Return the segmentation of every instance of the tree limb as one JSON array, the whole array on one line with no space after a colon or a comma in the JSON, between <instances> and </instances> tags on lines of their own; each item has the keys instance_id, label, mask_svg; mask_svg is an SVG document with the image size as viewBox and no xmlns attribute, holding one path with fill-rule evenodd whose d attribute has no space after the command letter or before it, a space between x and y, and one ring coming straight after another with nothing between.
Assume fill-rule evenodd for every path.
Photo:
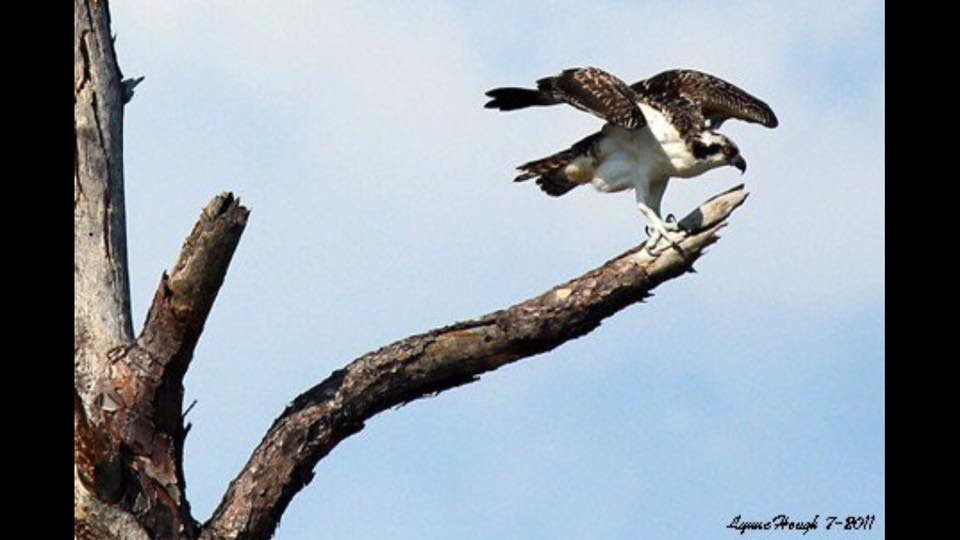
<instances>
[{"instance_id":1,"label":"tree limb","mask_svg":"<svg viewBox=\"0 0 960 540\"><path fill-rule=\"evenodd\" d=\"M232 194L226 193L214 198L207 206L182 248L180 256L170 275L163 274L141 334L131 346L111 350L109 376L99 382L96 402L103 432L117 440L115 444L86 444L88 448L105 448L109 450L83 459L95 463L86 467L87 471L108 470L107 465L121 461L127 465L120 472L124 475L123 503L154 538L196 538L197 532L184 491L185 483L182 466L183 444L186 433L182 422L183 388L182 382L197 342L245 226L249 212ZM90 484L114 486L119 480L101 477ZM84 419L79 417L74 420L78 425ZM108 493L99 493L104 501Z\"/></svg>"},{"instance_id":2,"label":"tree limb","mask_svg":"<svg viewBox=\"0 0 960 540\"><path fill-rule=\"evenodd\" d=\"M668 248L652 256L639 245L600 267L536 297L472 321L463 322L403 339L359 358L295 399L274 423L230 488L199 536L204 539L269 539L292 497L311 481L315 464L343 440L362 429L366 420L385 409L478 380L479 375L520 359L544 352L596 329L604 318L650 295L649 291L664 281L692 270L692 264L718 237L716 233L747 196L742 184L708 201L680 222L688 232L678 241L684 253Z\"/></svg>"},{"instance_id":3,"label":"tree limb","mask_svg":"<svg viewBox=\"0 0 960 540\"><path fill-rule=\"evenodd\" d=\"M105 2L75 1L75 193L74 197L75 231L74 255L75 259L75 380L84 406L90 406L90 388L108 366L104 353L111 348L129 344L133 338L131 319L124 204L122 131L123 111L120 69L117 64L109 27L109 13Z\"/></svg>"},{"instance_id":4,"label":"tree limb","mask_svg":"<svg viewBox=\"0 0 960 540\"><path fill-rule=\"evenodd\" d=\"M75 61L74 65L75 117L74 219L75 223L74 270L74 372L75 384L74 407L75 431L74 503L75 533L78 538L115 538L148 539L149 535L127 510L115 504L122 491L123 465L118 439L111 433L101 431L93 404L93 389L110 368L106 352L115 347L128 345L133 339L130 308L123 183L121 75L110 34L110 18L106 1L75 0Z\"/></svg>"}]
</instances>

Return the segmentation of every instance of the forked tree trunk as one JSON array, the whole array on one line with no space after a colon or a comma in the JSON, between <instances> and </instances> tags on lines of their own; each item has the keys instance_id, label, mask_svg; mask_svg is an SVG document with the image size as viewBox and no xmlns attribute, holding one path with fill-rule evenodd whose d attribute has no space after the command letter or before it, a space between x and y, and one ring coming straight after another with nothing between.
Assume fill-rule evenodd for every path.
<instances>
[{"instance_id":1,"label":"forked tree trunk","mask_svg":"<svg viewBox=\"0 0 960 540\"><path fill-rule=\"evenodd\" d=\"M649 295L657 284L689 271L730 215L747 197L741 186L711 199L681 221L686 231L676 238L683 251L656 245L652 254L640 245L594 270L511 307L474 319L406 338L358 358L296 398L276 420L232 483L212 516L202 525L191 516L183 470L183 378L250 212L231 194L220 194L207 205L184 244L172 272L163 274L143 328L135 335L131 321L124 204L122 129L123 110L139 80L124 80L116 62L106 0L75 0L75 398L75 534L77 538L169 539L269 539L292 497L312 479L314 465L341 441L362 429L366 420L385 409L477 380L480 374L549 350L595 329L603 319Z\"/></svg>"}]
</instances>

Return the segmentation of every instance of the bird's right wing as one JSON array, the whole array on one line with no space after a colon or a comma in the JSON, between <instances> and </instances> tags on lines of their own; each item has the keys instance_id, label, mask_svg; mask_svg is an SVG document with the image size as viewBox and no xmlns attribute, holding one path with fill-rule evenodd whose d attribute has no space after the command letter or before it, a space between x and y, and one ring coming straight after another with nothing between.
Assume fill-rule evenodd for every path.
<instances>
[{"instance_id":1,"label":"bird's right wing","mask_svg":"<svg viewBox=\"0 0 960 540\"><path fill-rule=\"evenodd\" d=\"M778 119L769 105L738 87L717 77L698 71L686 69L664 71L643 81L631 85L631 89L643 98L648 100L669 102L680 99L696 106L705 119L710 119L714 126L732 118L760 124L770 128L778 127Z\"/></svg>"}]
</instances>

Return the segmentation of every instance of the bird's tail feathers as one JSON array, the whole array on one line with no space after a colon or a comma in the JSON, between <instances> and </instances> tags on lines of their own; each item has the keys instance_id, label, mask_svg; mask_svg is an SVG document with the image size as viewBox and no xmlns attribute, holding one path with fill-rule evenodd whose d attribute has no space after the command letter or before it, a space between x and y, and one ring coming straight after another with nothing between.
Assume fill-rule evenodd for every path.
<instances>
[{"instance_id":1,"label":"bird's tail feathers","mask_svg":"<svg viewBox=\"0 0 960 540\"><path fill-rule=\"evenodd\" d=\"M484 95L493 98L485 104L485 108L498 109L502 111L510 111L535 106L546 106L558 103L558 101L546 92L531 89L510 87L491 89Z\"/></svg>"},{"instance_id":2,"label":"bird's tail feathers","mask_svg":"<svg viewBox=\"0 0 960 540\"><path fill-rule=\"evenodd\" d=\"M583 152L576 148L571 148L541 159L536 160L520 165L516 169L524 171L513 180L517 183L533 178L537 178L536 183L547 194L553 196L561 196L581 184L567 177L563 169Z\"/></svg>"},{"instance_id":3,"label":"bird's tail feathers","mask_svg":"<svg viewBox=\"0 0 960 540\"><path fill-rule=\"evenodd\" d=\"M523 172L514 179L515 182L521 182L529 179L559 171L577 157L568 149L544 158L524 163L516 168Z\"/></svg>"}]
</instances>

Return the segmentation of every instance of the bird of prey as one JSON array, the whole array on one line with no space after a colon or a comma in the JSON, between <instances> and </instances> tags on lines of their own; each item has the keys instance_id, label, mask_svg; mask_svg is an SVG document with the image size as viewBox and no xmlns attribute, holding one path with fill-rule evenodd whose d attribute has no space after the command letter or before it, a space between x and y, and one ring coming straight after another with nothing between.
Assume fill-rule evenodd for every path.
<instances>
[{"instance_id":1,"label":"bird of prey","mask_svg":"<svg viewBox=\"0 0 960 540\"><path fill-rule=\"evenodd\" d=\"M745 173L746 162L735 143L717 130L725 120L735 118L773 128L779 124L776 116L767 104L728 82L699 71L684 69L666 71L631 85L597 67L564 69L559 75L538 80L536 89L507 87L492 89L485 94L492 99L484 107L504 111L566 103L606 120L602 129L573 144L570 148L516 167L523 172L514 180L519 182L534 178L542 190L552 196L559 196L582 184L591 184L601 192L616 192L634 188L639 208L650 224L648 248L651 252L659 240L655 233L680 249L667 233L680 230L672 215L665 222L660 216L660 205L669 179L694 177L714 168L730 165Z\"/></svg>"}]
</instances>

